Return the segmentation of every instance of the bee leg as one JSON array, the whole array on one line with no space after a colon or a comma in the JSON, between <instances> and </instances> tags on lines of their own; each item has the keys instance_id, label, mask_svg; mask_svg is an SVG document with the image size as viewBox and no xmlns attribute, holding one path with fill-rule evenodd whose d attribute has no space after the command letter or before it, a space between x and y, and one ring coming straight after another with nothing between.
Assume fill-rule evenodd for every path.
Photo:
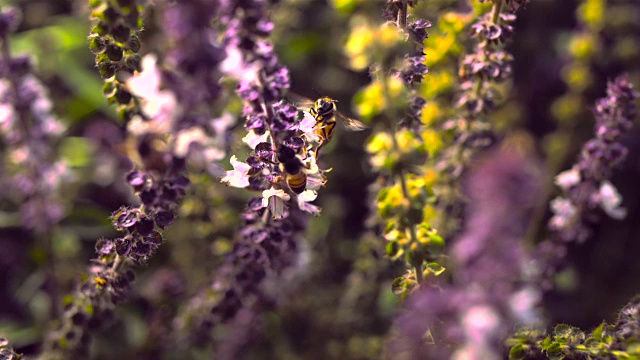
<instances>
[{"instance_id":1,"label":"bee leg","mask_svg":"<svg viewBox=\"0 0 640 360\"><path fill-rule=\"evenodd\" d=\"M319 155L320 149L327 143L325 142L321 142L318 146L315 152L315 157L317 161L319 157Z\"/></svg>"}]
</instances>

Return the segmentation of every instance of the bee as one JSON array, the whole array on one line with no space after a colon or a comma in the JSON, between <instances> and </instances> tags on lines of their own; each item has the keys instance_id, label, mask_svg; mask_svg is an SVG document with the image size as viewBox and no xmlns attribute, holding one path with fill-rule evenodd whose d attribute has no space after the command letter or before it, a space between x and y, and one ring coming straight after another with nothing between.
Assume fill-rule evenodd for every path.
<instances>
[{"instance_id":1,"label":"bee","mask_svg":"<svg viewBox=\"0 0 640 360\"><path fill-rule=\"evenodd\" d=\"M280 146L277 153L278 161L282 164L282 169L285 174L285 178L288 186L295 194L299 194L306 190L307 176L303 168L309 168L296 156L296 152L292 148L285 146Z\"/></svg>"},{"instance_id":2,"label":"bee","mask_svg":"<svg viewBox=\"0 0 640 360\"><path fill-rule=\"evenodd\" d=\"M309 112L315 119L315 133L319 139L319 144L316 150L315 156L317 160L321 148L330 142L335 127L338 121L344 125L347 130L356 131L360 131L366 129L366 125L355 119L346 116L337 110L336 103L339 101L326 96L314 100L304 98L296 99L299 107L310 106ZM299 98L297 95L293 98Z\"/></svg>"}]
</instances>

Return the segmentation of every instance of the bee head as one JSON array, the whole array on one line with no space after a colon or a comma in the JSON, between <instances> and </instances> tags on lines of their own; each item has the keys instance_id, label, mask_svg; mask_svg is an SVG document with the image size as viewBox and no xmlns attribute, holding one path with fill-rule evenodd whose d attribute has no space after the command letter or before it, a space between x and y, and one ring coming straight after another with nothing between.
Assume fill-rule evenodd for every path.
<instances>
[{"instance_id":1,"label":"bee head","mask_svg":"<svg viewBox=\"0 0 640 360\"><path fill-rule=\"evenodd\" d=\"M334 102L336 102L336 100L334 100L328 97L324 97L319 99L316 101L316 108L321 112L327 112L333 109L334 107Z\"/></svg>"}]
</instances>

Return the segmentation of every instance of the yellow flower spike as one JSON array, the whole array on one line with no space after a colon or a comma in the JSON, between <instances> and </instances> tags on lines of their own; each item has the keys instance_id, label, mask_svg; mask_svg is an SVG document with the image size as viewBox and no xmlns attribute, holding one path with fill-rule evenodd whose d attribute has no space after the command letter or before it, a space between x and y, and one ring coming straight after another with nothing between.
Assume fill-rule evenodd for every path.
<instances>
[{"instance_id":1,"label":"yellow flower spike","mask_svg":"<svg viewBox=\"0 0 640 360\"><path fill-rule=\"evenodd\" d=\"M423 214L423 222L431 222L438 216L437 209L431 205L428 205L424 207Z\"/></svg>"},{"instance_id":2,"label":"yellow flower spike","mask_svg":"<svg viewBox=\"0 0 640 360\"><path fill-rule=\"evenodd\" d=\"M551 112L555 118L559 120L563 126L572 125L576 120L575 118L579 111L584 108L582 97L576 94L572 93L568 93L555 100L552 104L551 108Z\"/></svg>"},{"instance_id":3,"label":"yellow flower spike","mask_svg":"<svg viewBox=\"0 0 640 360\"><path fill-rule=\"evenodd\" d=\"M439 152L443 148L444 144L441 137L440 133L434 130L425 130L421 135L423 141L425 146L426 151L428 152L429 156L433 156Z\"/></svg>"},{"instance_id":4,"label":"yellow flower spike","mask_svg":"<svg viewBox=\"0 0 640 360\"><path fill-rule=\"evenodd\" d=\"M439 24L438 28L444 32L459 33L463 31L469 22L476 18L471 14L465 14L453 12L448 12L443 15Z\"/></svg>"},{"instance_id":5,"label":"yellow flower spike","mask_svg":"<svg viewBox=\"0 0 640 360\"><path fill-rule=\"evenodd\" d=\"M422 112L422 116L421 120L422 124L427 125L433 125L436 121L440 112L435 102L429 102L423 107Z\"/></svg>"},{"instance_id":6,"label":"yellow flower spike","mask_svg":"<svg viewBox=\"0 0 640 360\"><path fill-rule=\"evenodd\" d=\"M454 80L454 76L450 71L446 70L439 71L431 71L428 76L424 77L423 82L421 86L421 92L423 96L427 99L431 99L449 90L453 86Z\"/></svg>"},{"instance_id":7,"label":"yellow flower spike","mask_svg":"<svg viewBox=\"0 0 640 360\"><path fill-rule=\"evenodd\" d=\"M585 60L591 58L596 51L596 48L599 42L594 39L593 34L582 33L581 34L577 34L572 37L569 43L569 53L574 57L581 60Z\"/></svg>"},{"instance_id":8,"label":"yellow flower spike","mask_svg":"<svg viewBox=\"0 0 640 360\"><path fill-rule=\"evenodd\" d=\"M345 51L347 55L351 60L351 67L355 70L362 70L366 69L370 62L365 53L366 51L376 39L376 33L367 25L359 25L352 30L345 45Z\"/></svg>"},{"instance_id":9,"label":"yellow flower spike","mask_svg":"<svg viewBox=\"0 0 640 360\"><path fill-rule=\"evenodd\" d=\"M605 5L605 0L588 0L579 7L578 11L578 15L579 19L583 22L593 31L598 31L602 28L604 20L606 8Z\"/></svg>"},{"instance_id":10,"label":"yellow flower spike","mask_svg":"<svg viewBox=\"0 0 640 360\"><path fill-rule=\"evenodd\" d=\"M377 32L377 38L380 42L382 46L386 48L390 48L394 46L399 43L404 42L404 34L394 23L387 22L381 26Z\"/></svg>"},{"instance_id":11,"label":"yellow flower spike","mask_svg":"<svg viewBox=\"0 0 640 360\"><path fill-rule=\"evenodd\" d=\"M563 79L572 90L576 92L582 92L589 86L592 81L591 73L589 68L587 65L578 63L573 63L561 69L561 74Z\"/></svg>"},{"instance_id":12,"label":"yellow flower spike","mask_svg":"<svg viewBox=\"0 0 640 360\"><path fill-rule=\"evenodd\" d=\"M344 14L348 14L352 12L361 1L362 0L331 0L331 4L339 13Z\"/></svg>"},{"instance_id":13,"label":"yellow flower spike","mask_svg":"<svg viewBox=\"0 0 640 360\"><path fill-rule=\"evenodd\" d=\"M406 130L402 130L395 133L395 137L400 151L405 152L415 147L416 143L416 138L412 131Z\"/></svg>"},{"instance_id":14,"label":"yellow flower spike","mask_svg":"<svg viewBox=\"0 0 640 360\"><path fill-rule=\"evenodd\" d=\"M366 147L367 152L372 154L376 154L382 151L387 151L391 149L393 145L393 141L391 137L388 133L381 132L374 135L369 141Z\"/></svg>"},{"instance_id":15,"label":"yellow flower spike","mask_svg":"<svg viewBox=\"0 0 640 360\"><path fill-rule=\"evenodd\" d=\"M391 99L396 99L400 97L404 97L405 93L406 93L407 89L404 83L400 78L396 77L391 77L387 79L387 83L389 95L393 98Z\"/></svg>"},{"instance_id":16,"label":"yellow flower spike","mask_svg":"<svg viewBox=\"0 0 640 360\"><path fill-rule=\"evenodd\" d=\"M384 100L382 84L379 81L375 81L370 84L358 92L354 97L354 109L362 120L369 120L374 116L381 112L386 106Z\"/></svg>"}]
</instances>

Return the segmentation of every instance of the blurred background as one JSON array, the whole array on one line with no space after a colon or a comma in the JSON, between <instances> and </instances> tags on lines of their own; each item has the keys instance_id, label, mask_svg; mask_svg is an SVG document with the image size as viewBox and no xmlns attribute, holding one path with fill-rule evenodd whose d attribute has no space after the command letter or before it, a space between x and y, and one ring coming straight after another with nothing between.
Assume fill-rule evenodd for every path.
<instances>
[{"instance_id":1,"label":"blurred background","mask_svg":"<svg viewBox=\"0 0 640 360\"><path fill-rule=\"evenodd\" d=\"M94 57L88 48L89 19L87 1L33 0L8 2L22 9L23 22L11 41L12 52L33 55L36 75L48 86L55 111L67 129L58 146L74 175L63 187L61 199L66 210L63 220L50 231L51 244L49 248L36 233L21 225L18 215L20 204L0 190L0 334L10 339L17 351L28 355L37 353L55 307L68 294L93 255L96 238L115 236L108 216L119 207L136 201L123 179L132 166L120 150L126 134L102 94L102 81L93 65ZM300 251L305 263L303 280L262 320L260 334L243 352L245 358L313 359L328 358L368 359L378 357L399 305L390 283L403 272L404 265L384 257L385 240L372 227L372 194L368 189L377 177L369 168L364 150L369 131L357 133L339 132L323 154L320 166L334 168L317 202L323 209L322 216L311 219ZM490 117L500 137L516 135L535 145L530 148L553 175L570 167L584 141L592 136L594 99L604 96L607 80L625 72L640 87L640 2L633 0L534 0L518 14L513 41L508 49L514 54L513 81L501 87L501 105ZM228 188L203 173L190 174L194 187L182 206L179 219L165 234L166 241L147 268L139 269L131 300L119 308L116 328L95 337L95 358L156 358L153 342L163 338L151 331L155 323L166 329L184 304L207 282L231 244L249 193L243 190ZM639 215L640 135L636 128L624 137L630 155L612 179L623 197L629 215L624 221L604 220L587 243L572 247L566 270L557 277L557 289L544 298L549 324L566 323L589 330L604 320L612 321L617 310L640 290L640 261L640 228ZM357 0L279 0L271 14L277 26L272 38L282 63L290 68L293 93L312 98L325 94L339 100L338 109L357 118L352 98L371 81L367 70L353 71L345 47L351 30L360 23L382 23L381 1ZM464 13L470 10L467 0L429 0L420 6L417 14L435 23L448 13ZM146 12L141 54L163 51L162 23L151 6ZM440 27L431 28L425 55L435 57L446 35ZM539 241L548 236L545 226L550 211L542 209L534 220ZM454 67L468 42L463 35L458 51L453 51L448 64L434 63L433 67ZM46 286L50 262L54 262L56 292ZM453 98L455 83L439 94L443 102ZM549 176L546 195L550 201L557 193ZM206 351L195 352L188 357L207 358ZM240 143L243 129L238 129L236 143ZM428 73L424 87L431 86Z\"/></svg>"}]
</instances>

